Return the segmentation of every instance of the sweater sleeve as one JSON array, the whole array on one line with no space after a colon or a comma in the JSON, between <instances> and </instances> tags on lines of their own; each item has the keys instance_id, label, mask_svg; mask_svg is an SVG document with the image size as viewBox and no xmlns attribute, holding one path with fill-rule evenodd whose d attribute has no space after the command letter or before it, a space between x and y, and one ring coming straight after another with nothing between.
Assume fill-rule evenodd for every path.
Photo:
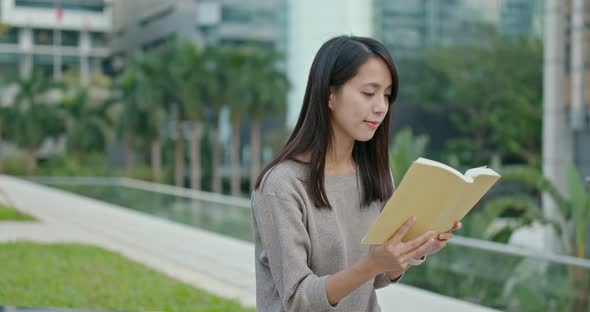
<instances>
[{"instance_id":1,"label":"sweater sleeve","mask_svg":"<svg viewBox=\"0 0 590 312\"><path fill-rule=\"evenodd\" d=\"M325 283L328 276L316 276L308 266L308 256L311 250L311 241L303 220L303 208L295 200L282 198L277 195L259 194L253 206L254 216L263 246L265 250L273 281L281 299L284 311L336 311L336 306L330 305L326 292Z\"/></svg>"},{"instance_id":2,"label":"sweater sleeve","mask_svg":"<svg viewBox=\"0 0 590 312\"><path fill-rule=\"evenodd\" d=\"M400 281L404 274L403 274L396 279L394 280L390 280L385 273L381 273L375 277L374 286L375 289L378 289L386 287L394 283L396 283Z\"/></svg>"}]
</instances>

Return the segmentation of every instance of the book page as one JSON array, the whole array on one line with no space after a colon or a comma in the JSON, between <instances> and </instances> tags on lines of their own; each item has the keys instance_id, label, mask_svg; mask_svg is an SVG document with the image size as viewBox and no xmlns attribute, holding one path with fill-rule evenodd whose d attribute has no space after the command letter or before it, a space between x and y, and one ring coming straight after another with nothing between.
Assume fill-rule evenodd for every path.
<instances>
[{"instance_id":1,"label":"book page","mask_svg":"<svg viewBox=\"0 0 590 312\"><path fill-rule=\"evenodd\" d=\"M378 244L382 243L391 237L395 231L408 219L412 216L416 217L417 221L406 237L407 241L427 231L436 222L448 203L455 200L455 195L460 191L463 181L456 174L442 168L414 162L403 178L401 183L385 206L381 214L364 239L362 243Z\"/></svg>"},{"instance_id":2,"label":"book page","mask_svg":"<svg viewBox=\"0 0 590 312\"><path fill-rule=\"evenodd\" d=\"M455 222L460 221L468 213L496 182L501 176L491 170L493 173L489 172L485 174L481 174L477 175L472 183L465 184L465 185L458 194L457 192L455 199L439 218L437 222L433 227L439 234L451 229Z\"/></svg>"},{"instance_id":3,"label":"book page","mask_svg":"<svg viewBox=\"0 0 590 312\"><path fill-rule=\"evenodd\" d=\"M499 176L495 171L485 166L481 167L479 167L470 169L466 171L465 176L470 177L472 181L473 180L478 176L482 175Z\"/></svg>"},{"instance_id":4,"label":"book page","mask_svg":"<svg viewBox=\"0 0 590 312\"><path fill-rule=\"evenodd\" d=\"M462 175L458 176L456 170L450 170L444 166L435 165L422 161L415 161L405 175L398 188L385 206L382 212L363 240L364 244L380 244L388 240L401 225L412 216L416 216L416 223L405 237L404 241L413 239L432 229L438 233L442 233L451 229L455 222L463 218L466 214L500 177L497 173L493 175L479 175L473 180Z\"/></svg>"}]
</instances>

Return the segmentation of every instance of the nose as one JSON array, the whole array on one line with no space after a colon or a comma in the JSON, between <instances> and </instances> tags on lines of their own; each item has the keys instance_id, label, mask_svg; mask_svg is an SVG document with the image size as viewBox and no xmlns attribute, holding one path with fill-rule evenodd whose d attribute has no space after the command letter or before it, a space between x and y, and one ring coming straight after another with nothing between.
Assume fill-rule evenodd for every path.
<instances>
[{"instance_id":1,"label":"nose","mask_svg":"<svg viewBox=\"0 0 590 312\"><path fill-rule=\"evenodd\" d=\"M375 102L373 109L374 113L381 115L386 113L388 109L389 105L389 101L388 97L381 97L380 99Z\"/></svg>"}]
</instances>

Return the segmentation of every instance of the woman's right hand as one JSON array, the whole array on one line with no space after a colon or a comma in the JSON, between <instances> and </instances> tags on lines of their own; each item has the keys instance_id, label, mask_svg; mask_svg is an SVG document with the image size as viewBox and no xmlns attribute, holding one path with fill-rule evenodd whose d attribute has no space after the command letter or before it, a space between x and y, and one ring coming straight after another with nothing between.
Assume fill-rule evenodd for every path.
<instances>
[{"instance_id":1,"label":"woman's right hand","mask_svg":"<svg viewBox=\"0 0 590 312\"><path fill-rule=\"evenodd\" d=\"M395 272L401 275L410 267L409 260L413 258L417 259L425 255L434 242L435 235L435 231L429 231L419 237L407 242L401 242L404 237L415 223L415 217L412 217L401 226L388 241L380 245L374 245L370 247L368 257L374 268L380 272Z\"/></svg>"}]
</instances>

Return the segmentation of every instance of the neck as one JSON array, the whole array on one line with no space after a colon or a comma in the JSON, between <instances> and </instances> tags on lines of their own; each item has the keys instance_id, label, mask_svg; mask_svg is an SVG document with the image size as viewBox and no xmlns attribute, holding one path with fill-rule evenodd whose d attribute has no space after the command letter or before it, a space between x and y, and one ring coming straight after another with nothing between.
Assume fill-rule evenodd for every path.
<instances>
[{"instance_id":1,"label":"neck","mask_svg":"<svg viewBox=\"0 0 590 312\"><path fill-rule=\"evenodd\" d=\"M329 173L334 174L344 173L349 171L356 166L352 156L352 153L355 141L349 138L345 139L341 138L335 134L332 144L326 152L325 167L325 171Z\"/></svg>"}]
</instances>

